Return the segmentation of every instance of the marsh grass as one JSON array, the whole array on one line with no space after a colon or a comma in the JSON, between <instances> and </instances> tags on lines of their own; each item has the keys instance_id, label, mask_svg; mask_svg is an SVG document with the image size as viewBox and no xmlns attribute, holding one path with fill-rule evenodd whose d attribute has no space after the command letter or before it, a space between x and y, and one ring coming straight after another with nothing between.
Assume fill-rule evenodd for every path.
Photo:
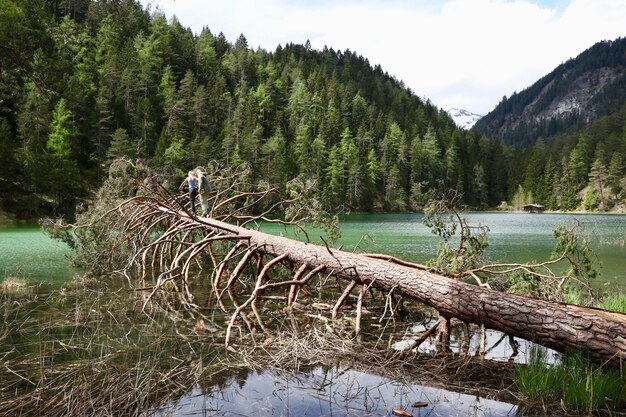
<instances>
[{"instance_id":1,"label":"marsh grass","mask_svg":"<svg viewBox=\"0 0 626 417\"><path fill-rule=\"evenodd\" d=\"M147 316L137 309L138 300L135 295L103 282L76 280L60 291L27 295L2 290L0 308L0 356L3 365L0 370L0 415L58 416L79 415L143 415L167 399L182 395L203 376L203 368L197 358L215 358L215 344L210 333L197 334L184 324L184 318L177 321L162 315ZM211 368L213 372L232 365L216 361ZM229 354L224 354L220 359L227 361Z\"/></svg>"},{"instance_id":2,"label":"marsh grass","mask_svg":"<svg viewBox=\"0 0 626 417\"><path fill-rule=\"evenodd\" d=\"M524 398L524 402L533 408L543 409L544 411L557 409L559 405L562 410L571 415L596 415L601 412L610 415L619 415L626 405L626 382L623 371L598 365L579 353L564 356L563 360L559 363L554 365L546 365L546 350L541 347L532 347L530 353L530 362L526 365L517 365L515 375L515 385Z\"/></svg>"},{"instance_id":3,"label":"marsh grass","mask_svg":"<svg viewBox=\"0 0 626 417\"><path fill-rule=\"evenodd\" d=\"M617 294L613 295L609 295L601 302L600 308L607 310L615 311L623 313L626 313L626 294Z\"/></svg>"},{"instance_id":4,"label":"marsh grass","mask_svg":"<svg viewBox=\"0 0 626 417\"><path fill-rule=\"evenodd\" d=\"M32 293L36 285L29 283L26 278L22 277L18 274L19 275L14 275L8 276L0 282L0 293L3 294L10 294L8 293L17 294Z\"/></svg>"}]
</instances>

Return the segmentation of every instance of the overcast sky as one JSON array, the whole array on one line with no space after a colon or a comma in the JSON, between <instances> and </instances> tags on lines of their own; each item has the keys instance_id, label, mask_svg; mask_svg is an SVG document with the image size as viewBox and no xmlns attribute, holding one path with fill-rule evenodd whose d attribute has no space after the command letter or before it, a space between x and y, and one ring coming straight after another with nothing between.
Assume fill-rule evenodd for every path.
<instances>
[{"instance_id":1,"label":"overcast sky","mask_svg":"<svg viewBox=\"0 0 626 417\"><path fill-rule=\"evenodd\" d=\"M524 89L560 64L577 55L597 42L626 36L626 0L317 0L140 0L145 5L150 3L153 11L158 7L169 18L175 14L183 26L189 27L197 34L206 25L214 35L222 32L232 44L243 33L250 47L274 51L279 44L311 42L313 49L322 49L325 45L336 50L351 50L367 58L372 65L380 64L383 69L403 82L419 96L444 109L461 108L483 115L492 110L503 97Z\"/></svg>"}]
</instances>

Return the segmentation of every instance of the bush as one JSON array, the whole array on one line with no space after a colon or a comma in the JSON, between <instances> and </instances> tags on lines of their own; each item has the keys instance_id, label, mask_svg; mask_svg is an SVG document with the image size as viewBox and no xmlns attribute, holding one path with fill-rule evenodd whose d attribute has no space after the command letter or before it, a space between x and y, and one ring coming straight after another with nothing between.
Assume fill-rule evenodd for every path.
<instances>
[{"instance_id":1,"label":"bush","mask_svg":"<svg viewBox=\"0 0 626 417\"><path fill-rule=\"evenodd\" d=\"M590 211L596 210L599 206L600 202L600 197L596 191L590 188L588 188L583 197L582 202L583 206L585 210Z\"/></svg>"}]
</instances>

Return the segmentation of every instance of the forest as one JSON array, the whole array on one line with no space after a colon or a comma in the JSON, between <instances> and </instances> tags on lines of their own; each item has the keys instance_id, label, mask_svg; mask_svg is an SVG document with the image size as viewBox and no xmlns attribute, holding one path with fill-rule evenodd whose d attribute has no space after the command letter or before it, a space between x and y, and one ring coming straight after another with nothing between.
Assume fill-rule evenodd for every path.
<instances>
[{"instance_id":1,"label":"forest","mask_svg":"<svg viewBox=\"0 0 626 417\"><path fill-rule=\"evenodd\" d=\"M389 212L420 210L435 189L456 189L462 196L462 204L472 209L515 208L526 202L538 202L553 210L615 210L624 202L624 157L626 150L625 108L570 136L538 140L527 148L515 148L493 138L457 128L447 113L356 52L312 49L310 43L278 45L274 51L250 48L243 33L233 42L205 27L198 35L177 20L145 9L134 0L0 0L0 203L5 214L30 219L47 216L74 217L106 177L110 163L123 156L149 164L163 183L175 189L189 169L216 161L227 166L244 167L249 184L268 184L284 190L294 178L311 185L316 198L328 210L336 212L372 211Z\"/></svg>"}]
</instances>

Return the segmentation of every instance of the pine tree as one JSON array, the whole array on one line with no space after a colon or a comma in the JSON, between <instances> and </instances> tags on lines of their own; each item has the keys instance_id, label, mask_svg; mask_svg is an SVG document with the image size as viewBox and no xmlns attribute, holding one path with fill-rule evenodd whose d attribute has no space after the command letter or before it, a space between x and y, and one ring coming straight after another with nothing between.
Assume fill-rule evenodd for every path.
<instances>
[{"instance_id":1,"label":"pine tree","mask_svg":"<svg viewBox=\"0 0 626 417\"><path fill-rule=\"evenodd\" d=\"M618 152L613 152L610 162L608 172L608 185L610 190L614 197L618 196L622 190L622 181L621 181L624 176L624 167L622 154Z\"/></svg>"},{"instance_id":2,"label":"pine tree","mask_svg":"<svg viewBox=\"0 0 626 417\"><path fill-rule=\"evenodd\" d=\"M71 111L67 109L65 99L61 98L57 103L53 111L49 137L47 143L47 148L50 153L51 166L50 167L50 181L49 189L54 200L53 211L54 215L72 214L71 210L76 199L79 185L79 172L75 159L73 158L71 146L72 137L76 134L76 130L72 117Z\"/></svg>"},{"instance_id":3,"label":"pine tree","mask_svg":"<svg viewBox=\"0 0 626 417\"><path fill-rule=\"evenodd\" d=\"M62 162L70 160L72 155L71 144L72 137L77 133L72 118L72 114L70 110L66 108L66 101L62 97L57 103L54 109L50 128L50 132L47 143L47 147L51 152L53 159Z\"/></svg>"},{"instance_id":4,"label":"pine tree","mask_svg":"<svg viewBox=\"0 0 626 417\"><path fill-rule=\"evenodd\" d=\"M107 164L109 164L116 159L123 157L128 157L134 160L137 156L137 149L133 145L125 129L119 127L111 136L110 145L106 152Z\"/></svg>"},{"instance_id":5,"label":"pine tree","mask_svg":"<svg viewBox=\"0 0 626 417\"><path fill-rule=\"evenodd\" d=\"M608 171L601 158L597 158L593 163L589 175L589 182L590 188L598 193L599 197L599 207L605 207L606 203L606 191L609 176Z\"/></svg>"},{"instance_id":6,"label":"pine tree","mask_svg":"<svg viewBox=\"0 0 626 417\"><path fill-rule=\"evenodd\" d=\"M547 162L541 178L540 185L537 194L537 202L544 205L549 210L557 210L557 192L555 189L555 184L557 181L556 166L551 156Z\"/></svg>"}]
</instances>

